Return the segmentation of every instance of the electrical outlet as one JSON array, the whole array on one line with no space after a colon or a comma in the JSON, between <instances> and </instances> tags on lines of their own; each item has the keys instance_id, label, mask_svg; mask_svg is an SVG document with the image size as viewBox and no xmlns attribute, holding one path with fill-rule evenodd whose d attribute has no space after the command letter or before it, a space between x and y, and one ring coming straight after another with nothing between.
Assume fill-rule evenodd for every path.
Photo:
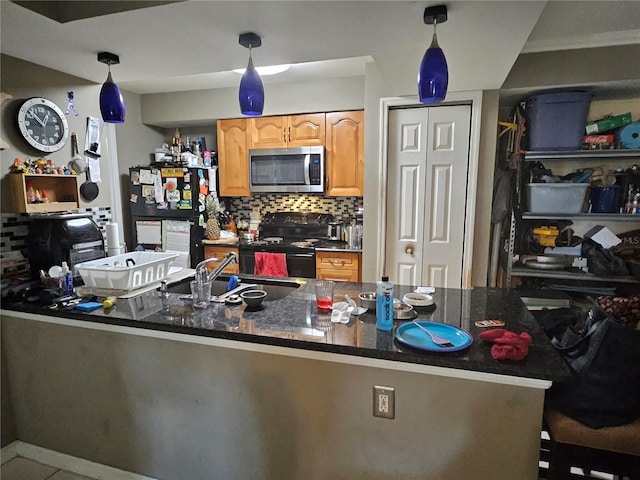
<instances>
[{"instance_id":1,"label":"electrical outlet","mask_svg":"<svg viewBox=\"0 0 640 480\"><path fill-rule=\"evenodd\" d=\"M373 386L373 416L391 419L395 419L395 389L390 387L380 386Z\"/></svg>"}]
</instances>

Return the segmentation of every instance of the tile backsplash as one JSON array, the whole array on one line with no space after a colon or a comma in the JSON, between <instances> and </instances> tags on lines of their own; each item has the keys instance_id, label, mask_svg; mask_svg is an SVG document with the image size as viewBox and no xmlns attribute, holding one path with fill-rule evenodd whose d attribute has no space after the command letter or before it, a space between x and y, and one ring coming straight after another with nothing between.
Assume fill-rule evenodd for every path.
<instances>
[{"instance_id":1,"label":"tile backsplash","mask_svg":"<svg viewBox=\"0 0 640 480\"><path fill-rule=\"evenodd\" d=\"M355 219L355 214L363 205L363 197L331 197L320 195L288 194L257 194L250 197L231 197L221 198L227 209L238 220L248 220L250 213L257 208L262 216L267 213L286 211L301 212L317 212L334 214L336 221L348 223Z\"/></svg>"}]
</instances>

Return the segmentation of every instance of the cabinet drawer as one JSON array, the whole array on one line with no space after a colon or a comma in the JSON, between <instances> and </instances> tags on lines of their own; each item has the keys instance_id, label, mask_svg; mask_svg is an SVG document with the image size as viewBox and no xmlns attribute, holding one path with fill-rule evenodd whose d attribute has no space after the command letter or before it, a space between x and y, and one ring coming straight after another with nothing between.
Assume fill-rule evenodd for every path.
<instances>
[{"instance_id":1,"label":"cabinet drawer","mask_svg":"<svg viewBox=\"0 0 640 480\"><path fill-rule=\"evenodd\" d=\"M234 251L236 255L238 255L238 251L237 247L214 246L206 245L204 247L204 259L213 258L217 258L221 260L230 252ZM227 265L223 271L224 273L237 274L239 273L239 263L234 263ZM216 262L212 261L207 264L207 269L212 270L218 266L220 262Z\"/></svg>"},{"instance_id":2,"label":"cabinet drawer","mask_svg":"<svg viewBox=\"0 0 640 480\"><path fill-rule=\"evenodd\" d=\"M350 282L359 282L360 280L358 271L350 270L324 269L316 269L316 279L339 281Z\"/></svg>"},{"instance_id":3,"label":"cabinet drawer","mask_svg":"<svg viewBox=\"0 0 640 480\"><path fill-rule=\"evenodd\" d=\"M325 268L329 268L343 270L358 270L359 266L359 255L351 253L334 253L318 252L316 255L316 266L318 269Z\"/></svg>"}]
</instances>

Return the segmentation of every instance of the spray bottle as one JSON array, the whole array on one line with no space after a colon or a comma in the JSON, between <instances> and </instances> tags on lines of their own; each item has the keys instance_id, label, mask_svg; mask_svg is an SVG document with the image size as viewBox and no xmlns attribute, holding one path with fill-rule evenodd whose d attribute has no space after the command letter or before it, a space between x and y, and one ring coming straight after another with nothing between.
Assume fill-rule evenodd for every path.
<instances>
[{"instance_id":1,"label":"spray bottle","mask_svg":"<svg viewBox=\"0 0 640 480\"><path fill-rule=\"evenodd\" d=\"M62 270L59 279L59 285L62 290L64 295L72 295L74 292L73 287L73 275L66 261L62 261Z\"/></svg>"}]
</instances>

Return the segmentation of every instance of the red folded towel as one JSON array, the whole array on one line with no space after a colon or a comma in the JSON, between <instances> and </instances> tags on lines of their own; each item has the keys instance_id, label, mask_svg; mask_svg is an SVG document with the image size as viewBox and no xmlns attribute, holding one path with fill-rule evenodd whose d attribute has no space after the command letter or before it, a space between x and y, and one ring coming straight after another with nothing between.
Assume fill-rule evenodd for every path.
<instances>
[{"instance_id":1,"label":"red folded towel","mask_svg":"<svg viewBox=\"0 0 640 480\"><path fill-rule=\"evenodd\" d=\"M494 343L491 349L492 357L497 360L523 360L528 354L528 349L532 339L529 333L523 332L519 335L506 329L498 328L485 331L480 334L480 339Z\"/></svg>"},{"instance_id":2,"label":"red folded towel","mask_svg":"<svg viewBox=\"0 0 640 480\"><path fill-rule=\"evenodd\" d=\"M254 275L259 275L277 277L288 277L288 274L286 262L286 254L282 253L255 252L254 256L255 260L254 271Z\"/></svg>"}]
</instances>

